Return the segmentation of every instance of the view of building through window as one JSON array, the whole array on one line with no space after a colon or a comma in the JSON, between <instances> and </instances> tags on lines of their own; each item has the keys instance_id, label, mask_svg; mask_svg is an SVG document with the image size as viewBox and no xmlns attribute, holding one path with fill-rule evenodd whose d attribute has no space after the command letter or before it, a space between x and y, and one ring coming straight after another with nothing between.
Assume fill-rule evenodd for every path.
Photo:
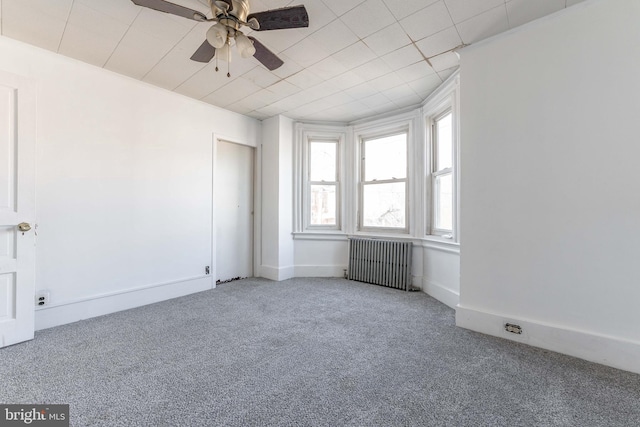
<instances>
[{"instance_id":1,"label":"view of building through window","mask_svg":"<svg viewBox=\"0 0 640 427\"><path fill-rule=\"evenodd\" d=\"M361 189L362 211L361 216L363 228L391 228L406 229L407 160L407 132L379 138L366 139L362 140L362 182Z\"/></svg>"},{"instance_id":2,"label":"view of building through window","mask_svg":"<svg viewBox=\"0 0 640 427\"><path fill-rule=\"evenodd\" d=\"M337 161L337 147L338 145L336 141L310 141L309 148L310 220L310 226L333 226L337 225L337 190L338 184Z\"/></svg>"},{"instance_id":3,"label":"view of building through window","mask_svg":"<svg viewBox=\"0 0 640 427\"><path fill-rule=\"evenodd\" d=\"M435 120L433 128L433 156L434 160L433 165L433 185L432 189L433 199L433 231L440 234L453 231L453 177L452 173L453 157L453 141L452 114L450 111Z\"/></svg>"}]
</instances>

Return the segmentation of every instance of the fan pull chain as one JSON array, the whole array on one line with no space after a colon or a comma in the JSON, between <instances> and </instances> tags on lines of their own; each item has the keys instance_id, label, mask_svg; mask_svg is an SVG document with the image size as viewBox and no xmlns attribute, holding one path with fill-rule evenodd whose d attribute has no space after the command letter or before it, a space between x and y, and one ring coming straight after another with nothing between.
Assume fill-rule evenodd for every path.
<instances>
[{"instance_id":1,"label":"fan pull chain","mask_svg":"<svg viewBox=\"0 0 640 427\"><path fill-rule=\"evenodd\" d=\"M231 55L231 51L230 46L231 48L231 43L229 39L228 46L229 47L227 50L227 60L228 70L227 77L229 78L231 77L230 72L230 64L231 60L230 55Z\"/></svg>"}]
</instances>

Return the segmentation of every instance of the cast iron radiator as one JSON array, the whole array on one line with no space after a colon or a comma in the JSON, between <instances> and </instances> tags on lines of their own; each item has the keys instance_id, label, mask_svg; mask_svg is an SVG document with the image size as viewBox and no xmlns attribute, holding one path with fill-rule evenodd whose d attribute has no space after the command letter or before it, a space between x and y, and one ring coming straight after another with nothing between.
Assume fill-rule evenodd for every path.
<instances>
[{"instance_id":1,"label":"cast iron radiator","mask_svg":"<svg viewBox=\"0 0 640 427\"><path fill-rule=\"evenodd\" d=\"M348 279L405 290L409 290L411 283L412 242L357 238L349 238L349 258L347 275Z\"/></svg>"}]
</instances>

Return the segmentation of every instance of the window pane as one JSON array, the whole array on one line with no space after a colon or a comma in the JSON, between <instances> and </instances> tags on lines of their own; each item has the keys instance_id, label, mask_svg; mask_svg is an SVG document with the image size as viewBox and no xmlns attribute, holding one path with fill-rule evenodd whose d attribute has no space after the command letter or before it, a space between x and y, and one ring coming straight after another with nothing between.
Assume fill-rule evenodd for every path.
<instances>
[{"instance_id":1,"label":"window pane","mask_svg":"<svg viewBox=\"0 0 640 427\"><path fill-rule=\"evenodd\" d=\"M443 230L452 230L453 222L453 185L452 174L447 174L436 177L435 184L435 228Z\"/></svg>"},{"instance_id":2,"label":"window pane","mask_svg":"<svg viewBox=\"0 0 640 427\"><path fill-rule=\"evenodd\" d=\"M337 147L337 142L312 142L309 144L310 150L310 181L327 181L332 182L336 181Z\"/></svg>"},{"instance_id":3,"label":"window pane","mask_svg":"<svg viewBox=\"0 0 640 427\"><path fill-rule=\"evenodd\" d=\"M406 178L407 170L407 133L382 138L366 140L364 142L364 161L365 181L396 179L401 179Z\"/></svg>"},{"instance_id":4,"label":"window pane","mask_svg":"<svg viewBox=\"0 0 640 427\"><path fill-rule=\"evenodd\" d=\"M310 194L311 200L310 225L337 225L336 218L336 185L311 185L311 190Z\"/></svg>"},{"instance_id":5,"label":"window pane","mask_svg":"<svg viewBox=\"0 0 640 427\"><path fill-rule=\"evenodd\" d=\"M363 204L363 223L364 227L376 227L405 228L405 201L406 193L405 188L406 184L403 182L399 183L373 184L364 185Z\"/></svg>"},{"instance_id":6,"label":"window pane","mask_svg":"<svg viewBox=\"0 0 640 427\"><path fill-rule=\"evenodd\" d=\"M440 119L436 123L436 144L437 159L436 170L440 170L452 167L453 140L452 127L452 114L450 113Z\"/></svg>"}]
</instances>

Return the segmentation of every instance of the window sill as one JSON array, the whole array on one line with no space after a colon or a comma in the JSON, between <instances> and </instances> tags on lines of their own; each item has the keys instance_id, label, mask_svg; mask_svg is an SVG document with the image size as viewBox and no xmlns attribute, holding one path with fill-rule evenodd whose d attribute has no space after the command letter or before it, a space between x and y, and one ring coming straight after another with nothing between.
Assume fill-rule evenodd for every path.
<instances>
[{"instance_id":1,"label":"window sill","mask_svg":"<svg viewBox=\"0 0 640 427\"><path fill-rule=\"evenodd\" d=\"M316 231L296 232L292 233L293 239L296 240L314 240L337 241L344 241L348 240L348 236L344 233L336 230L330 231Z\"/></svg>"}]
</instances>

